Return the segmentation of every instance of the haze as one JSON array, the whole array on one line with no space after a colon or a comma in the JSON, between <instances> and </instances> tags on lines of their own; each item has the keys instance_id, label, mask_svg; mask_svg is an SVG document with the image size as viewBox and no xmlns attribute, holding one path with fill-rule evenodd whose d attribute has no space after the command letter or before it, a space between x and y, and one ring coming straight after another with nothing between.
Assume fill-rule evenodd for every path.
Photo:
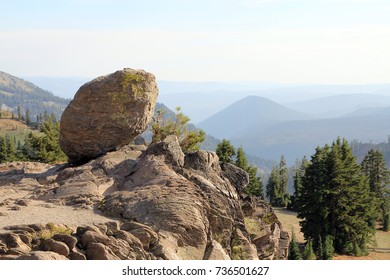
<instances>
[{"instance_id":1,"label":"haze","mask_svg":"<svg viewBox=\"0 0 390 280\"><path fill-rule=\"evenodd\" d=\"M32 76L93 77L109 73L124 67L141 68L155 74L159 80L182 81L252 81L288 84L374 84L389 83L390 61L390 16L390 6L388 1L313 0L309 1L246 0L242 1L224 0L209 1L203 0L181 1L177 0L123 1L86 0L42 1L3 1L0 22L0 60L1 70L21 77Z\"/></svg>"}]
</instances>

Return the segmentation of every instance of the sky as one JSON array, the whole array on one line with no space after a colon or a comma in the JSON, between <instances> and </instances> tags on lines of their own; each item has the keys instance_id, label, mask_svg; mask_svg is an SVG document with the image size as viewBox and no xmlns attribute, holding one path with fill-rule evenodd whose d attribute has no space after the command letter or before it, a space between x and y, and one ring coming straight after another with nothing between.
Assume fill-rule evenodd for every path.
<instances>
[{"instance_id":1,"label":"sky","mask_svg":"<svg viewBox=\"0 0 390 280\"><path fill-rule=\"evenodd\" d=\"M24 1L10 1L0 0L1 11L0 24L0 70L16 76L71 76L94 77L110 73L126 67L145 70L156 75L158 80L183 81L251 81L292 84L367 84L390 83L390 1L386 0L200 0L78 0L50 1L46 0Z\"/></svg>"}]
</instances>

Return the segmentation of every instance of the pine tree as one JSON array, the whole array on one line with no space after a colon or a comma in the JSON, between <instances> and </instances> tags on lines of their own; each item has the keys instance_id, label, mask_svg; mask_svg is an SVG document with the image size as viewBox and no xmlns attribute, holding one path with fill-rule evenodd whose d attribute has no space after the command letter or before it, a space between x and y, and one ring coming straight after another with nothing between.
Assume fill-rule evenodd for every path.
<instances>
[{"instance_id":1,"label":"pine tree","mask_svg":"<svg viewBox=\"0 0 390 280\"><path fill-rule=\"evenodd\" d=\"M40 130L44 135L35 135L31 132L26 136L24 145L22 149L23 153L23 157L28 160L43 162L48 163L54 163L63 162L67 160L66 156L61 149L59 145L60 129L60 123L51 117L47 116L47 119L44 121Z\"/></svg>"},{"instance_id":2,"label":"pine tree","mask_svg":"<svg viewBox=\"0 0 390 280\"><path fill-rule=\"evenodd\" d=\"M312 239L316 245L319 236L325 237L330 236L333 241L326 241L332 245L337 253L357 255L367 253L367 245L373 234L373 229L369 226L369 222L372 218L374 214L374 206L367 179L362 172L346 140L337 139L331 146L326 145L322 148L317 148L315 153L311 159L311 163L307 168L302 184L301 194L298 200L298 217L304 219L300 223L306 240Z\"/></svg>"},{"instance_id":3,"label":"pine tree","mask_svg":"<svg viewBox=\"0 0 390 280\"><path fill-rule=\"evenodd\" d=\"M266 196L268 199L271 205L276 206L276 202L277 204L279 194L278 193L280 183L279 180L279 168L276 166L275 165L271 171L266 187Z\"/></svg>"},{"instance_id":4,"label":"pine tree","mask_svg":"<svg viewBox=\"0 0 390 280\"><path fill-rule=\"evenodd\" d=\"M297 161L295 165L294 171L293 182L293 186L294 192L290 199L291 200L289 206L288 204L288 209L292 210L293 211L297 211L297 206L298 208L297 202L298 198L300 195L302 184L303 177L305 176L305 171L309 163L306 157L305 155L301 162Z\"/></svg>"},{"instance_id":5,"label":"pine tree","mask_svg":"<svg viewBox=\"0 0 390 280\"><path fill-rule=\"evenodd\" d=\"M289 204L290 200L289 194L287 193L288 173L284 156L282 156L280 162L279 166L274 166L270 174L266 187L266 195L270 202L272 206L281 207L285 207Z\"/></svg>"},{"instance_id":6,"label":"pine tree","mask_svg":"<svg viewBox=\"0 0 390 280\"><path fill-rule=\"evenodd\" d=\"M241 147L237 149L237 155L234 164L242 169L248 173L249 177L249 181L248 185L245 190L245 193L253 195L259 197L264 198L264 195L263 184L260 177L257 176L257 169L255 166L249 165L247 160L246 155L242 147Z\"/></svg>"},{"instance_id":7,"label":"pine tree","mask_svg":"<svg viewBox=\"0 0 390 280\"><path fill-rule=\"evenodd\" d=\"M282 155L280 160L279 169L280 182L279 189L280 196L279 199L279 206L285 207L289 204L290 198L287 192L288 178L288 173L285 159L283 155Z\"/></svg>"},{"instance_id":8,"label":"pine tree","mask_svg":"<svg viewBox=\"0 0 390 280\"><path fill-rule=\"evenodd\" d=\"M291 241L289 245L288 260L302 260L302 256L300 252L298 243L297 243L295 234L296 233L292 232L292 237Z\"/></svg>"},{"instance_id":9,"label":"pine tree","mask_svg":"<svg viewBox=\"0 0 390 280\"><path fill-rule=\"evenodd\" d=\"M22 117L21 108L19 105L17 108L17 112L18 120L22 120Z\"/></svg>"},{"instance_id":10,"label":"pine tree","mask_svg":"<svg viewBox=\"0 0 390 280\"><path fill-rule=\"evenodd\" d=\"M229 140L223 139L218 145L216 149L216 153L218 156L220 161L228 163L233 163L233 161L232 157L236 154L234 146L231 144Z\"/></svg>"},{"instance_id":11,"label":"pine tree","mask_svg":"<svg viewBox=\"0 0 390 280\"><path fill-rule=\"evenodd\" d=\"M10 162L16 160L16 146L14 142L8 134L5 135L5 136L6 154L5 152L6 157L5 161Z\"/></svg>"},{"instance_id":12,"label":"pine tree","mask_svg":"<svg viewBox=\"0 0 390 280\"><path fill-rule=\"evenodd\" d=\"M6 142L4 137L0 135L0 163L6 162L7 160L7 154L8 154Z\"/></svg>"},{"instance_id":13,"label":"pine tree","mask_svg":"<svg viewBox=\"0 0 390 280\"><path fill-rule=\"evenodd\" d=\"M26 125L29 126L31 125L31 118L29 109L26 109L25 116L26 121Z\"/></svg>"},{"instance_id":14,"label":"pine tree","mask_svg":"<svg viewBox=\"0 0 390 280\"><path fill-rule=\"evenodd\" d=\"M237 166L244 170L247 170L248 168L248 162L244 151L242 147L241 147L237 149L235 164Z\"/></svg>"},{"instance_id":15,"label":"pine tree","mask_svg":"<svg viewBox=\"0 0 390 280\"><path fill-rule=\"evenodd\" d=\"M203 142L205 138L205 133L203 130L193 131L188 131L188 122L190 121L189 117L183 114L180 107L176 107L175 119L164 118L165 111L161 110L158 111L156 120L152 125L152 142L157 143L163 140L170 135L175 135L178 139L183 152L187 153L199 150L199 143Z\"/></svg>"},{"instance_id":16,"label":"pine tree","mask_svg":"<svg viewBox=\"0 0 390 280\"><path fill-rule=\"evenodd\" d=\"M390 182L390 171L387 169L383 154L379 151L371 149L366 155L361 164L364 174L368 177L369 181L370 190L375 198L376 200L376 208L375 212L379 214L372 218L374 218L371 224L375 228L375 221L385 221L384 217L388 213L389 209L389 198L387 186Z\"/></svg>"},{"instance_id":17,"label":"pine tree","mask_svg":"<svg viewBox=\"0 0 390 280\"><path fill-rule=\"evenodd\" d=\"M383 230L385 231L389 231L390 227L390 215L387 213L384 217L383 226Z\"/></svg>"},{"instance_id":18,"label":"pine tree","mask_svg":"<svg viewBox=\"0 0 390 280\"><path fill-rule=\"evenodd\" d=\"M332 260L334 254L333 237L332 237L328 235L325 237L325 241L323 247L323 252L322 259L325 260Z\"/></svg>"},{"instance_id":19,"label":"pine tree","mask_svg":"<svg viewBox=\"0 0 390 280\"><path fill-rule=\"evenodd\" d=\"M303 259L308 260L315 260L316 258L316 256L314 252L313 246L313 242L314 241L310 240L306 243L303 255Z\"/></svg>"},{"instance_id":20,"label":"pine tree","mask_svg":"<svg viewBox=\"0 0 390 280\"><path fill-rule=\"evenodd\" d=\"M264 191L263 184L261 178L257 176L257 168L254 166L248 166L247 170L246 170L249 176L249 183L245 190L246 193L249 194L259 197L263 199L264 199Z\"/></svg>"}]
</instances>

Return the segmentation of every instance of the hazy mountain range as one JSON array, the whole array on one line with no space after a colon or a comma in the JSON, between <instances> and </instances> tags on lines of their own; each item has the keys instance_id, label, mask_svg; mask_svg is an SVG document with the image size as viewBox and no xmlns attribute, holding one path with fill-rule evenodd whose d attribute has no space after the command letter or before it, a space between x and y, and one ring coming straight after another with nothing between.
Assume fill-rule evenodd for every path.
<instances>
[{"instance_id":1,"label":"hazy mountain range","mask_svg":"<svg viewBox=\"0 0 390 280\"><path fill-rule=\"evenodd\" d=\"M263 97L251 96L236 102L214 115L199 124L205 131L220 138L230 139L236 145L241 145L249 153L263 158L278 160L283 154L290 164L304 155L311 156L317 146L330 143L338 137L344 137L351 141L356 140L375 143L387 141L390 130L390 96L362 94L349 94L313 99L306 101L291 103L289 107L281 105Z\"/></svg>"},{"instance_id":2,"label":"hazy mountain range","mask_svg":"<svg viewBox=\"0 0 390 280\"><path fill-rule=\"evenodd\" d=\"M279 160L281 155L285 155L287 160L290 164L304 155L311 156L316 146L330 143L339 136L352 140L375 143L386 142L390 133L390 85L286 85L251 82L180 82L158 81L160 92L158 101L171 109L181 105L183 113L190 116L191 120L211 135L220 139L225 138L230 139L236 147L243 146L247 153L257 159L262 158L269 159L268 163ZM62 96L73 97L78 88L91 78L28 77L40 86ZM213 149L217 142L212 138L206 148Z\"/></svg>"}]
</instances>

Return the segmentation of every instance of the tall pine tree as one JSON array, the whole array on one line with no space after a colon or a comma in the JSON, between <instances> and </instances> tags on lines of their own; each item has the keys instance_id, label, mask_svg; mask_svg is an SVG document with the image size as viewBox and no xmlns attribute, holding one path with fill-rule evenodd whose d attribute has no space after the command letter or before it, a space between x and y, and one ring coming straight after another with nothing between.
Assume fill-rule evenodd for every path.
<instances>
[{"instance_id":1,"label":"tall pine tree","mask_svg":"<svg viewBox=\"0 0 390 280\"><path fill-rule=\"evenodd\" d=\"M361 164L364 174L368 177L369 181L370 190L375 198L376 206L376 211L377 215L372 222L372 226L375 226L375 221L385 221L385 216L389 211L390 198L389 195L390 194L387 186L390 182L390 173L386 166L386 163L384 159L383 154L379 151L372 149L366 154Z\"/></svg>"},{"instance_id":2,"label":"tall pine tree","mask_svg":"<svg viewBox=\"0 0 390 280\"><path fill-rule=\"evenodd\" d=\"M303 179L301 193L298 199L298 217L304 219L301 223L302 231L307 240L312 239L316 245L320 235L324 241L328 235L331 239L332 244L336 252L344 254L360 255L367 253L367 246L369 241L373 234L373 230L369 225L374 213L374 206L367 178L362 172L353 155L347 141L339 138L330 146L327 145L322 148L317 148L315 153L311 159L311 164L307 167L305 175Z\"/></svg>"}]
</instances>

